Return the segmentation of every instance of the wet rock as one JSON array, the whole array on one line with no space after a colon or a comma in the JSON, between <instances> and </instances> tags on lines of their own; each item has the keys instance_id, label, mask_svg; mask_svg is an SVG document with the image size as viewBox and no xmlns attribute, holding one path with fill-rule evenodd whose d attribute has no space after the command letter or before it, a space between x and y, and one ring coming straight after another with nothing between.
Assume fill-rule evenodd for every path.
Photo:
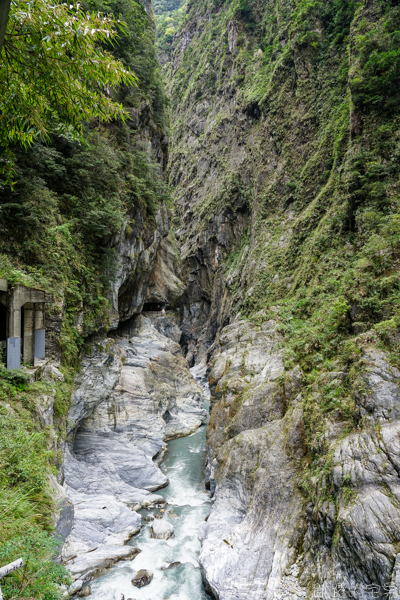
<instances>
[{"instance_id":1,"label":"wet rock","mask_svg":"<svg viewBox=\"0 0 400 600\"><path fill-rule=\"evenodd\" d=\"M171 569L177 567L181 565L181 562L177 561L171 563L167 561L159 568L162 570L166 570Z\"/></svg>"},{"instance_id":2,"label":"wet rock","mask_svg":"<svg viewBox=\"0 0 400 600\"><path fill-rule=\"evenodd\" d=\"M78 579L75 581L69 586L68 591L69 596L71 596L81 590L84 584L84 583L83 579Z\"/></svg>"},{"instance_id":3,"label":"wet rock","mask_svg":"<svg viewBox=\"0 0 400 600\"><path fill-rule=\"evenodd\" d=\"M138 554L138 549L130 546L112 546L104 543L94 550L82 554L66 562L65 565L70 572L73 578L77 580L86 579L90 576L93 576L104 570L111 568L116 563L122 560L133 560Z\"/></svg>"},{"instance_id":4,"label":"wet rock","mask_svg":"<svg viewBox=\"0 0 400 600\"><path fill-rule=\"evenodd\" d=\"M120 329L120 336L94 344L92 352L84 358L82 368L77 378L70 414L70 445L66 447L64 467L65 480L64 488L70 502L71 517L62 552L63 561L76 579L110 566L119 557L123 560L130 551L123 545L141 528L141 516L130 509L164 507L165 500L152 492L168 484L168 480L152 459L162 454L166 440L191 433L199 427L207 415L202 406L202 391L193 378L179 344L156 329L151 319L140 316ZM161 537L173 535L173 526L164 527Z\"/></svg>"},{"instance_id":5,"label":"wet rock","mask_svg":"<svg viewBox=\"0 0 400 600\"><path fill-rule=\"evenodd\" d=\"M92 594L90 585L86 585L82 587L82 589L77 593L78 597L87 597Z\"/></svg>"},{"instance_id":6,"label":"wet rock","mask_svg":"<svg viewBox=\"0 0 400 600\"><path fill-rule=\"evenodd\" d=\"M135 575L131 581L134 586L139 588L148 585L152 581L153 577L153 573L150 571L143 569L142 569Z\"/></svg>"},{"instance_id":7,"label":"wet rock","mask_svg":"<svg viewBox=\"0 0 400 600\"><path fill-rule=\"evenodd\" d=\"M157 520L152 523L151 528L151 537L157 539L168 539L174 536L174 529L173 525L165 520Z\"/></svg>"},{"instance_id":8,"label":"wet rock","mask_svg":"<svg viewBox=\"0 0 400 600\"><path fill-rule=\"evenodd\" d=\"M144 522L152 522L154 520L154 516L150 515L143 517L142 518Z\"/></svg>"},{"instance_id":9,"label":"wet rock","mask_svg":"<svg viewBox=\"0 0 400 600\"><path fill-rule=\"evenodd\" d=\"M74 504L74 523L71 531L62 549L62 556L68 567L72 569L75 574L86 572L87 568L96 568L96 561L102 566L106 556L106 549L108 545L111 549L110 558L120 551L126 554L132 555L132 548L123 545L141 528L141 518L139 514L130 510L127 506L117 500L113 496L105 495L93 496L77 493L73 490L68 490L70 497ZM115 546L120 546L119 550L115 550Z\"/></svg>"}]
</instances>

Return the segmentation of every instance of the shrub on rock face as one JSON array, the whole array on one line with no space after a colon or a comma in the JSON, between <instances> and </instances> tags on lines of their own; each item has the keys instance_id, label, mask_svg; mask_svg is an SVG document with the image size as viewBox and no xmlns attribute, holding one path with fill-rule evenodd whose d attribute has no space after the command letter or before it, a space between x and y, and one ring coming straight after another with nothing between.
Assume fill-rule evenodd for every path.
<instances>
[{"instance_id":1,"label":"shrub on rock face","mask_svg":"<svg viewBox=\"0 0 400 600\"><path fill-rule=\"evenodd\" d=\"M153 578L153 573L150 571L143 569L142 569L135 575L131 581L134 586L137 587L142 587L146 585L150 584Z\"/></svg>"}]
</instances>

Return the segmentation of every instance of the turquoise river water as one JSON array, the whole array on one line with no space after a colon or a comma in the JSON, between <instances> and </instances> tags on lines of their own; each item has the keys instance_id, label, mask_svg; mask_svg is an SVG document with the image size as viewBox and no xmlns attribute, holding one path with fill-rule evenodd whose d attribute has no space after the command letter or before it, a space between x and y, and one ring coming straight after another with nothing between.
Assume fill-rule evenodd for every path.
<instances>
[{"instance_id":1,"label":"turquoise river water","mask_svg":"<svg viewBox=\"0 0 400 600\"><path fill-rule=\"evenodd\" d=\"M91 583L92 592L90 600L120 600L122 593L127 600L210 600L203 587L198 560L200 545L198 538L198 530L200 525L208 515L210 508L209 495L204 486L204 466L206 447L206 423L191 435L168 442L168 454L161 467L169 479L169 486L155 493L163 496L167 503L164 518L174 525L175 537L165 540L154 539L150 537L150 523L143 522L143 526L140 532L128 543L140 549L141 553L133 560L120 563L107 573ZM134 587L131 582L132 577L141 569L151 570L154 575L150 584L140 588ZM167 562L171 563L180 561L181 565L170 569L161 569ZM159 510L141 510L142 516L153 515Z\"/></svg>"}]
</instances>

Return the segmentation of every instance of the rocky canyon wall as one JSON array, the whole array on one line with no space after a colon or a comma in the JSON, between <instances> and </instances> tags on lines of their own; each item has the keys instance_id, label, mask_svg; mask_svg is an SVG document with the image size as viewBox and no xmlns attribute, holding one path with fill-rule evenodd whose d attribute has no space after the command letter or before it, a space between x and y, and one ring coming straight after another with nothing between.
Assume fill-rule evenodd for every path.
<instances>
[{"instance_id":1,"label":"rocky canyon wall","mask_svg":"<svg viewBox=\"0 0 400 600\"><path fill-rule=\"evenodd\" d=\"M211 514L201 533L203 547L200 559L209 591L221 600L340 597L355 600L398 598L399 503L397 462L399 382L399 307L398 182L399 162L397 62L391 63L392 42L399 29L399 11L396 5L373 0L367 3L327 2L194 1L188 3L186 17L175 39L171 62L166 66L173 111L168 178L175 195L174 235L181 250L181 272L186 289L178 303L185 351L189 362L208 360L213 409L209 429L208 480L215 499Z\"/></svg>"},{"instance_id":2,"label":"rocky canyon wall","mask_svg":"<svg viewBox=\"0 0 400 600\"><path fill-rule=\"evenodd\" d=\"M106 338L93 344L83 360L81 371L75 382L73 397L68 419L69 427L63 469L62 488L57 488L61 498L61 512L57 527L64 540L61 558L75 581L69 589L69 595L79 592L97 575L118 561L132 559L140 551L125 544L142 527L142 516L136 512L145 507L165 504L165 499L153 492L168 485L168 479L158 466L166 451L166 441L193 433L209 415L203 408L203 393L194 380L178 343L181 333L174 319L163 315L136 316L118 330L114 338Z\"/></svg>"}]
</instances>

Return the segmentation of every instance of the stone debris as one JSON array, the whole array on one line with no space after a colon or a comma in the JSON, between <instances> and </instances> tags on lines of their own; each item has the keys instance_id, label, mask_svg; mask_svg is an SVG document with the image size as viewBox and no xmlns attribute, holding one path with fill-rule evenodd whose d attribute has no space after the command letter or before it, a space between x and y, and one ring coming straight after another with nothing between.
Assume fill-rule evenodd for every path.
<instances>
[{"instance_id":1,"label":"stone debris","mask_svg":"<svg viewBox=\"0 0 400 600\"><path fill-rule=\"evenodd\" d=\"M160 568L160 570L167 570L175 568L181 565L182 564L180 561L176 561L171 563L167 561L167 562L163 564Z\"/></svg>"},{"instance_id":2,"label":"stone debris","mask_svg":"<svg viewBox=\"0 0 400 600\"><path fill-rule=\"evenodd\" d=\"M92 591L90 585L84 585L77 595L82 598L87 597L90 595L91 595Z\"/></svg>"},{"instance_id":3,"label":"stone debris","mask_svg":"<svg viewBox=\"0 0 400 600\"><path fill-rule=\"evenodd\" d=\"M296 563L286 569L277 589L274 596L274 600L301 600L307 596L307 590L301 586L298 580L300 569L301 560L299 558Z\"/></svg>"}]
</instances>

